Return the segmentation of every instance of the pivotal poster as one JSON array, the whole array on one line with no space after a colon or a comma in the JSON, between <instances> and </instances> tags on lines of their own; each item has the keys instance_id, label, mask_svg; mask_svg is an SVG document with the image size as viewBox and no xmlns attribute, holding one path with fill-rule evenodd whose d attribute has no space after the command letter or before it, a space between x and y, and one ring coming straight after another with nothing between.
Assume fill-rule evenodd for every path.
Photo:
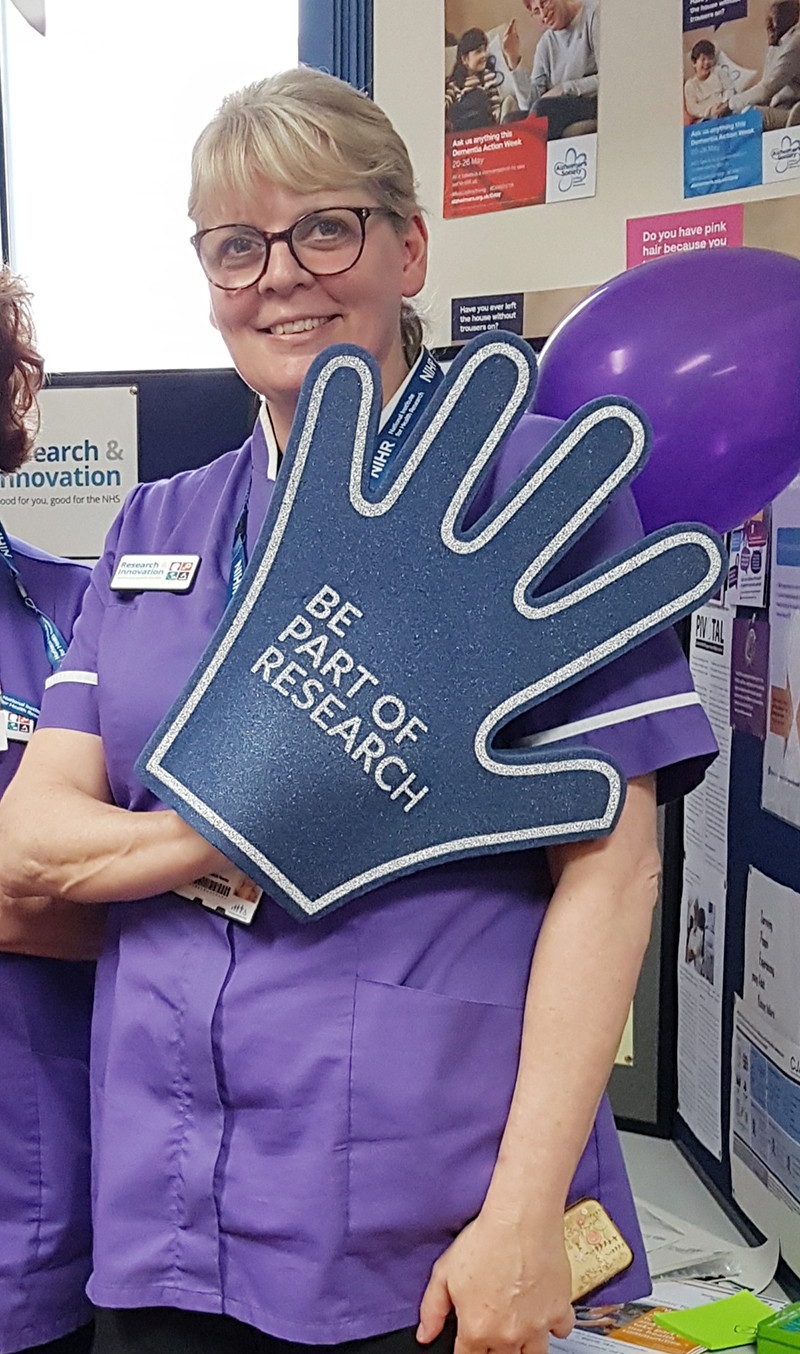
<instances>
[{"instance_id":1,"label":"pivotal poster","mask_svg":"<svg viewBox=\"0 0 800 1354\"><path fill-rule=\"evenodd\" d=\"M726 191L738 191L768 184L780 185L795 180L800 190L800 27L797 0L683 0L683 50L684 198L690 198Z\"/></svg>"},{"instance_id":2,"label":"pivotal poster","mask_svg":"<svg viewBox=\"0 0 800 1354\"><path fill-rule=\"evenodd\" d=\"M445 0L444 68L443 91L445 156L444 217L457 218L517 207L594 197L596 185L599 67L599 0Z\"/></svg>"}]
</instances>

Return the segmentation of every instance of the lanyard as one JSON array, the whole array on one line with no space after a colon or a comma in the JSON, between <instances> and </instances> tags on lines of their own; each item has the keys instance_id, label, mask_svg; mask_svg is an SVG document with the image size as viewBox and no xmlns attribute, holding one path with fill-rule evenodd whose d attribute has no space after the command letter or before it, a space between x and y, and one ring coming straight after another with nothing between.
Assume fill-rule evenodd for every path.
<instances>
[{"instance_id":1,"label":"lanyard","mask_svg":"<svg viewBox=\"0 0 800 1354\"><path fill-rule=\"evenodd\" d=\"M22 604L35 615L42 632L47 657L51 667L55 671L60 665L67 651L67 643L55 622L38 608L28 592L17 568L12 548L3 528L0 523L0 556L11 576Z\"/></svg>"},{"instance_id":2,"label":"lanyard","mask_svg":"<svg viewBox=\"0 0 800 1354\"><path fill-rule=\"evenodd\" d=\"M441 367L424 347L420 357L384 427L380 430L378 446L374 452L370 472L370 484L373 489L377 487L406 441L433 392L443 379ZM233 599L239 590L247 563L246 540L249 493L234 533L227 593L227 604Z\"/></svg>"},{"instance_id":3,"label":"lanyard","mask_svg":"<svg viewBox=\"0 0 800 1354\"><path fill-rule=\"evenodd\" d=\"M370 471L370 488L377 489L400 452L434 391L444 378L438 363L424 347L419 358L395 407L379 433L379 443L373 455Z\"/></svg>"},{"instance_id":4,"label":"lanyard","mask_svg":"<svg viewBox=\"0 0 800 1354\"><path fill-rule=\"evenodd\" d=\"M249 492L236 526L232 548L231 566L229 575L226 601L228 605L240 588L247 562L246 549L246 537L248 516Z\"/></svg>"}]
</instances>

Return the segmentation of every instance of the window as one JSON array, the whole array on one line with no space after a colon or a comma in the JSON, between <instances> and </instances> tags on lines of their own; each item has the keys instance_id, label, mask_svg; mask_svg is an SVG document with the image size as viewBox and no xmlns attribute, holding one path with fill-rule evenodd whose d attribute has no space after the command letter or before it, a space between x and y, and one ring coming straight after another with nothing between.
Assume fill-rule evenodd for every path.
<instances>
[{"instance_id":1,"label":"window","mask_svg":"<svg viewBox=\"0 0 800 1354\"><path fill-rule=\"evenodd\" d=\"M209 323L207 289L189 241L192 229L186 213L191 145L228 91L297 63L299 0L47 0L47 36L35 32L7 0L3 0L3 83L6 118L12 265L32 287L39 343L50 371L105 371L230 366L227 350Z\"/></svg>"}]
</instances>

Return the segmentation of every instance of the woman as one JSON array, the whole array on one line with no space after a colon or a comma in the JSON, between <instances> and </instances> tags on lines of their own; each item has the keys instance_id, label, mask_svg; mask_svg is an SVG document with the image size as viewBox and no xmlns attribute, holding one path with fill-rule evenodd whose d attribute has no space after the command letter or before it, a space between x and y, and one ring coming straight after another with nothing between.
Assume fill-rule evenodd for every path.
<instances>
[{"instance_id":1,"label":"woman","mask_svg":"<svg viewBox=\"0 0 800 1354\"><path fill-rule=\"evenodd\" d=\"M226 867L220 856L136 781L133 761L195 665L235 585L240 551L251 556L308 366L330 343L357 342L380 365L387 418L404 403L426 359L410 302L425 282L427 240L406 149L380 110L344 83L301 69L251 87L228 99L195 146L190 212L198 228L194 242L210 284L212 315L241 374L265 402L251 440L209 467L135 490L109 537L68 657L2 819L0 858L12 892L45 888L85 903L113 895L116 905L98 977L94 1043L97 1243L90 1295L100 1308L97 1354L112 1350L274 1350L280 1341L407 1351L421 1342L452 1348L456 1310L459 1350L545 1350L549 1330L564 1336L573 1324L562 1218L566 1199L599 1194L638 1254L629 1273L601 1291L612 1300L647 1290L646 1264L603 1090L636 981L657 889L654 772L679 763L672 788L693 783L714 746L699 706L657 697L689 686L682 657L668 634L546 708L556 724L601 712L590 741L612 751L632 778L620 825L607 841L449 864L393 883L305 927L264 898L250 928L235 925L168 891ZM190 593L115 593L108 580L123 554L166 552L202 556ZM630 498L623 498L580 549L580 569L640 533ZM37 829L29 805L43 796L68 829L54 837ZM508 450L495 472L495 493L517 472ZM629 709L647 698L653 711L636 720ZM616 725L608 707L626 707Z\"/></svg>"},{"instance_id":2,"label":"woman","mask_svg":"<svg viewBox=\"0 0 800 1354\"><path fill-rule=\"evenodd\" d=\"M720 69L717 65L717 52L713 42L703 39L695 43L690 53L690 60L694 69L694 76L686 80L684 86L684 100L687 113L693 121L698 121L721 118L729 112L727 100L730 90L725 87Z\"/></svg>"},{"instance_id":3,"label":"woman","mask_svg":"<svg viewBox=\"0 0 800 1354\"><path fill-rule=\"evenodd\" d=\"M103 912L41 897L6 898L0 881L0 1280L0 1354L33 1349L69 1354L87 1352L91 1344L90 1307L83 1290L90 1271L88 1057L94 964L73 962L97 956ZM87 569L50 556L7 535L0 526L0 795L13 777L37 718L45 679L60 662L89 577ZM42 362L34 346L27 296L20 282L6 270L0 271L0 472L14 473L27 456L36 424L36 395L41 384Z\"/></svg>"},{"instance_id":4,"label":"woman","mask_svg":"<svg viewBox=\"0 0 800 1354\"><path fill-rule=\"evenodd\" d=\"M454 69L445 85L445 106L450 131L461 131L490 126L500 120L501 102L499 90L503 77L497 72L495 58L488 53L489 38L480 28L471 28L462 35L457 44Z\"/></svg>"}]
</instances>

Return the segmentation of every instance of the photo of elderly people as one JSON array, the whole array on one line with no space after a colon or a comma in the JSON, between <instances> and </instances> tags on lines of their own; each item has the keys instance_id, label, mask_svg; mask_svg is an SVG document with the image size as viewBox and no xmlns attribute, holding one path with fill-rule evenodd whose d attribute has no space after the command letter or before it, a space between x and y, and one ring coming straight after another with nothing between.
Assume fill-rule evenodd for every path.
<instances>
[{"instance_id":1,"label":"photo of elderly people","mask_svg":"<svg viewBox=\"0 0 800 1354\"><path fill-rule=\"evenodd\" d=\"M546 120L548 141L597 131L599 0L445 0L445 119L447 131L468 131L523 120L531 116Z\"/></svg>"},{"instance_id":2,"label":"photo of elderly people","mask_svg":"<svg viewBox=\"0 0 800 1354\"><path fill-rule=\"evenodd\" d=\"M759 110L764 132L800 125L800 0L755 0L750 5L747 17L721 24L717 29L694 29L684 34L685 81L684 86L684 120L688 124L722 118L751 109Z\"/></svg>"}]
</instances>

